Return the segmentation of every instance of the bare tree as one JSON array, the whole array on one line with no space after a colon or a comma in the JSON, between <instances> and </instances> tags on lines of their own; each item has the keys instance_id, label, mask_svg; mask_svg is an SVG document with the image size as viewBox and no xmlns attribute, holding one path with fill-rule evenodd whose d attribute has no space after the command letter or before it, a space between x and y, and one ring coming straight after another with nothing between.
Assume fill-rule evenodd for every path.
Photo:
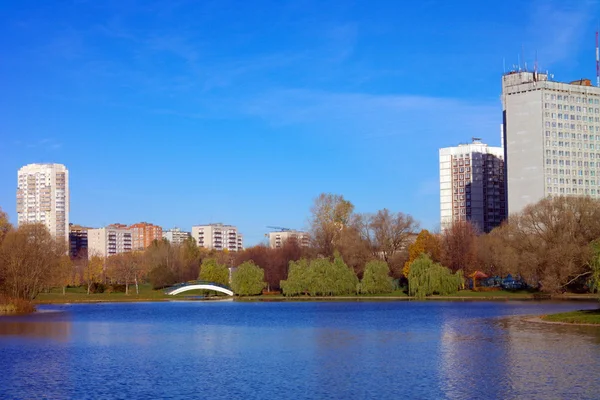
<instances>
[{"instance_id":1,"label":"bare tree","mask_svg":"<svg viewBox=\"0 0 600 400\"><path fill-rule=\"evenodd\" d=\"M368 223L369 233L366 237L375 253L374 255L379 256L389 263L392 258L400 251L407 248L410 243L410 239L416 232L418 228L418 224L411 215L405 214L400 212L396 213L391 213L388 209L384 209L377 212L374 216L370 217Z\"/></svg>"},{"instance_id":2,"label":"bare tree","mask_svg":"<svg viewBox=\"0 0 600 400\"><path fill-rule=\"evenodd\" d=\"M476 242L477 232L474 226L469 221L459 221L453 223L450 227L443 232L441 238L442 260L442 264L455 272L462 269L465 274L472 272L476 264Z\"/></svg>"},{"instance_id":3,"label":"bare tree","mask_svg":"<svg viewBox=\"0 0 600 400\"><path fill-rule=\"evenodd\" d=\"M349 225L354 207L352 203L344 199L342 195L326 194L324 193L315 199L311 212L312 216L310 221L311 229L311 238L314 246L321 255L328 257L332 256L339 242L343 230Z\"/></svg>"}]
</instances>

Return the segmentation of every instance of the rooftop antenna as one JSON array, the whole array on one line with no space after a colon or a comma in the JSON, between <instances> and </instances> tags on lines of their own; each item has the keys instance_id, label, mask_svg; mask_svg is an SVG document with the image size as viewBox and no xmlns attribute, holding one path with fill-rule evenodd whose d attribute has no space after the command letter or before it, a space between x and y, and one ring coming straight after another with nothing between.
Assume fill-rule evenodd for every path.
<instances>
[{"instance_id":1,"label":"rooftop antenna","mask_svg":"<svg viewBox=\"0 0 600 400\"><path fill-rule=\"evenodd\" d=\"M600 87L600 53L598 50L598 29L596 29L596 86Z\"/></svg>"},{"instance_id":2,"label":"rooftop antenna","mask_svg":"<svg viewBox=\"0 0 600 400\"><path fill-rule=\"evenodd\" d=\"M536 49L535 54L534 70L533 74L534 82L537 81L538 68L537 51Z\"/></svg>"},{"instance_id":3,"label":"rooftop antenna","mask_svg":"<svg viewBox=\"0 0 600 400\"><path fill-rule=\"evenodd\" d=\"M524 46L522 43L522 57L524 64L524 68L525 72L528 72L527 68L527 64L525 56Z\"/></svg>"},{"instance_id":4,"label":"rooftop antenna","mask_svg":"<svg viewBox=\"0 0 600 400\"><path fill-rule=\"evenodd\" d=\"M518 71L521 72L521 61L519 53L518 56Z\"/></svg>"}]
</instances>

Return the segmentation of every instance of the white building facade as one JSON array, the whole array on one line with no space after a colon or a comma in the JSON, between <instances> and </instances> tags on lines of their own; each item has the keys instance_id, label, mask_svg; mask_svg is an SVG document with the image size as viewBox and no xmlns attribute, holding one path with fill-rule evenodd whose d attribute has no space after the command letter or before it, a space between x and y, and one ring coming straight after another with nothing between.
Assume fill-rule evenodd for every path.
<instances>
[{"instance_id":1,"label":"white building facade","mask_svg":"<svg viewBox=\"0 0 600 400\"><path fill-rule=\"evenodd\" d=\"M299 245L303 247L308 247L310 244L310 238L307 232L298 231L294 230L280 230L282 231L269 232L268 235L269 244L270 248L278 248L282 247L285 242L290 239L296 240Z\"/></svg>"},{"instance_id":2,"label":"white building facade","mask_svg":"<svg viewBox=\"0 0 600 400\"><path fill-rule=\"evenodd\" d=\"M17 215L18 225L29 223L43 223L54 237L64 239L68 245L69 239L69 219L70 205L69 182L69 172L63 164L50 164L29 164L19 169L17 187Z\"/></svg>"},{"instance_id":3,"label":"white building facade","mask_svg":"<svg viewBox=\"0 0 600 400\"><path fill-rule=\"evenodd\" d=\"M243 250L243 237L241 233L239 233L237 227L230 225L226 225L219 223L214 223L212 224L193 226L192 229L192 236L196 241L197 245L208 249L236 251L240 251Z\"/></svg>"},{"instance_id":4,"label":"white building facade","mask_svg":"<svg viewBox=\"0 0 600 400\"><path fill-rule=\"evenodd\" d=\"M174 245L180 245L191 236L189 232L182 231L180 228L174 228L167 230L163 230L162 237L167 240Z\"/></svg>"},{"instance_id":5,"label":"white building facade","mask_svg":"<svg viewBox=\"0 0 600 400\"><path fill-rule=\"evenodd\" d=\"M506 189L504 175L504 148L489 146L474 138L472 143L451 147L439 149L440 185L440 196L441 230L447 229L456 221L470 221L480 232L489 232L506 218Z\"/></svg>"},{"instance_id":6,"label":"white building facade","mask_svg":"<svg viewBox=\"0 0 600 400\"><path fill-rule=\"evenodd\" d=\"M547 75L531 72L511 72L502 76L503 130L507 174L508 212L515 213L547 196L590 196L594 198L600 198L600 88L592 86L590 81L585 79L568 83L549 81Z\"/></svg>"},{"instance_id":7,"label":"white building facade","mask_svg":"<svg viewBox=\"0 0 600 400\"><path fill-rule=\"evenodd\" d=\"M105 258L113 255L120 254L132 251L132 231L129 229L109 226L104 228L88 229L87 234L88 258L95 256L103 257Z\"/></svg>"}]
</instances>

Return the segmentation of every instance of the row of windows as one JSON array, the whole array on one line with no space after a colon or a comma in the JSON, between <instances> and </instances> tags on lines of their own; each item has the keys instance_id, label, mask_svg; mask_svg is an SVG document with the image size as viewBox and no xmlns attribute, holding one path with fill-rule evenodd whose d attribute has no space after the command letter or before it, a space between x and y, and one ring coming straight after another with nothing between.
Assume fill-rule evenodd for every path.
<instances>
[{"instance_id":1,"label":"row of windows","mask_svg":"<svg viewBox=\"0 0 600 400\"><path fill-rule=\"evenodd\" d=\"M561 169L553 168L555 169L547 168L546 172L547 174L562 175L571 175L571 170L573 176L591 176L595 177L596 175L596 171L580 170ZM597 175L600 176L600 170Z\"/></svg>"},{"instance_id":2,"label":"row of windows","mask_svg":"<svg viewBox=\"0 0 600 400\"><path fill-rule=\"evenodd\" d=\"M545 121L545 128L549 128L568 129L587 132L589 129L589 132L594 132L592 131L600 132L600 127L598 126L595 127L590 125L585 125L570 123L572 124L559 122L560 123L554 122Z\"/></svg>"},{"instance_id":3,"label":"row of windows","mask_svg":"<svg viewBox=\"0 0 600 400\"><path fill-rule=\"evenodd\" d=\"M600 180L597 181L593 179L591 180L560 178L561 179L555 178L547 178L547 183L550 184L566 184L592 186L596 186L596 182L600 187Z\"/></svg>"},{"instance_id":4,"label":"row of windows","mask_svg":"<svg viewBox=\"0 0 600 400\"><path fill-rule=\"evenodd\" d=\"M583 149L588 149L595 150L596 146L592 143L583 143L579 142L557 141L553 141L547 140L546 143L546 147L565 147L569 148L571 147L580 149L585 148ZM599 144L596 148L600 150L600 145Z\"/></svg>"},{"instance_id":5,"label":"row of windows","mask_svg":"<svg viewBox=\"0 0 600 400\"><path fill-rule=\"evenodd\" d=\"M600 192L595 189L571 188L548 187L547 190L548 193L564 194L568 194L593 195L600 194Z\"/></svg>"},{"instance_id":6,"label":"row of windows","mask_svg":"<svg viewBox=\"0 0 600 400\"><path fill-rule=\"evenodd\" d=\"M575 166L587 168L596 168L596 167L600 168L600 162L597 163L592 161L590 162L586 161L564 160L551 159L553 160L547 160L546 164L550 164L562 166L571 166L575 167ZM548 167L547 171L551 170ZM548 161L552 161L551 163Z\"/></svg>"},{"instance_id":7,"label":"row of windows","mask_svg":"<svg viewBox=\"0 0 600 400\"><path fill-rule=\"evenodd\" d=\"M561 104L551 103L545 103L544 106L545 109L555 109L565 111L577 112L590 113L590 114L595 113L597 114L600 113L600 109L599 108L575 106L571 105L571 106Z\"/></svg>"},{"instance_id":8,"label":"row of windows","mask_svg":"<svg viewBox=\"0 0 600 400\"><path fill-rule=\"evenodd\" d=\"M576 96L578 97L567 95L560 95L545 93L545 100L556 100L568 102L572 103L593 104L599 104L600 102L598 98L588 98L582 97Z\"/></svg>"},{"instance_id":9,"label":"row of windows","mask_svg":"<svg viewBox=\"0 0 600 400\"><path fill-rule=\"evenodd\" d=\"M558 138L583 140L587 140L594 141L594 139L598 141L600 141L600 135L593 136L595 135L591 134L583 134L579 133L579 134L565 132L564 135L562 131L557 132L555 131L550 132L552 131L547 130L546 132L545 130L545 136L548 137L552 136L554 138Z\"/></svg>"},{"instance_id":10,"label":"row of windows","mask_svg":"<svg viewBox=\"0 0 600 400\"><path fill-rule=\"evenodd\" d=\"M597 158L600 159L600 153L595 153L568 151L558 150L560 151L554 150L546 150L546 156L549 157L553 156L566 157L590 158L591 159ZM545 164L550 164L549 159L547 159Z\"/></svg>"}]
</instances>

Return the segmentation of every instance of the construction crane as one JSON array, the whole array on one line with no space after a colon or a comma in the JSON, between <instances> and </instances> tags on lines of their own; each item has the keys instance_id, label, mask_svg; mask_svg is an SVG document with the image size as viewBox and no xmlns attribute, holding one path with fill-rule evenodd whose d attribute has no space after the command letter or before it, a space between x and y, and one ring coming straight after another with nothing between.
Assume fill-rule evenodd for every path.
<instances>
[{"instance_id":1,"label":"construction crane","mask_svg":"<svg viewBox=\"0 0 600 400\"><path fill-rule=\"evenodd\" d=\"M267 226L267 228L276 230L282 232L293 231L294 229L282 227L276 226Z\"/></svg>"}]
</instances>

